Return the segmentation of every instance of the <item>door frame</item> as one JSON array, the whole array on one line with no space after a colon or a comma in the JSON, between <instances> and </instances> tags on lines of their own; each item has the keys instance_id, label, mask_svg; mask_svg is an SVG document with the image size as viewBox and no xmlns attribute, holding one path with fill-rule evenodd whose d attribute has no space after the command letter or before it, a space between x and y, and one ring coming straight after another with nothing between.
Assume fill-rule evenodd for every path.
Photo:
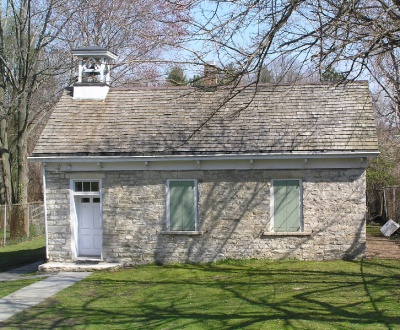
<instances>
[{"instance_id":1,"label":"door frame","mask_svg":"<svg viewBox=\"0 0 400 330\"><path fill-rule=\"evenodd\" d=\"M75 260L83 259L87 259L87 257L79 257L79 231L77 211L76 204L76 197L100 197L100 221L101 231L103 237L103 226L102 207L102 180L95 178L83 178L81 179L70 179L70 200L71 234L71 245L72 259ZM99 187L99 191L95 192L89 192L75 191L75 182L98 182ZM99 260L103 260L103 250L101 249ZM103 238L102 236L102 242Z\"/></svg>"}]
</instances>

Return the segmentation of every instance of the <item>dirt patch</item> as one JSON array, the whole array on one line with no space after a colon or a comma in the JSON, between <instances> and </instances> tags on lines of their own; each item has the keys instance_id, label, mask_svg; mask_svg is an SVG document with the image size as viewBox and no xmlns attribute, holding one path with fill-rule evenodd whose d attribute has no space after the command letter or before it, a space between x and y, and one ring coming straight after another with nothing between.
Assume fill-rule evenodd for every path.
<instances>
[{"instance_id":1,"label":"dirt patch","mask_svg":"<svg viewBox=\"0 0 400 330\"><path fill-rule=\"evenodd\" d=\"M397 233L392 236L394 237L387 238L382 235L378 236L375 231L369 234L367 229L366 257L369 258L392 259L400 259L400 235Z\"/></svg>"}]
</instances>

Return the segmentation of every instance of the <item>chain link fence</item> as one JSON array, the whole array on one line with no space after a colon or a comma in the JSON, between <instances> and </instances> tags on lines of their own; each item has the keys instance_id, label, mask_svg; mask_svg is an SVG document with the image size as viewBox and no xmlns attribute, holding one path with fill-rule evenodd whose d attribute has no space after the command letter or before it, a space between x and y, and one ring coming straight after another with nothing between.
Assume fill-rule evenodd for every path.
<instances>
[{"instance_id":1,"label":"chain link fence","mask_svg":"<svg viewBox=\"0 0 400 330\"><path fill-rule=\"evenodd\" d=\"M45 215L43 202L39 202L35 203L6 205L0 205L0 246L3 246L12 244L33 238L39 236L43 236L45 233Z\"/></svg>"}]
</instances>

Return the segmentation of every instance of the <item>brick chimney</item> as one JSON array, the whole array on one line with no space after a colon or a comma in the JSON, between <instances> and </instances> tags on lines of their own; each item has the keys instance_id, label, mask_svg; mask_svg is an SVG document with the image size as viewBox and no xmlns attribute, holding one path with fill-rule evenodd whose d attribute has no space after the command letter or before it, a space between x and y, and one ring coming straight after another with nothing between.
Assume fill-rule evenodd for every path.
<instances>
[{"instance_id":1,"label":"brick chimney","mask_svg":"<svg viewBox=\"0 0 400 330\"><path fill-rule=\"evenodd\" d=\"M204 86L207 87L216 87L218 82L217 80L218 76L218 69L216 65L215 61L210 61L212 62L207 62L204 67Z\"/></svg>"}]
</instances>

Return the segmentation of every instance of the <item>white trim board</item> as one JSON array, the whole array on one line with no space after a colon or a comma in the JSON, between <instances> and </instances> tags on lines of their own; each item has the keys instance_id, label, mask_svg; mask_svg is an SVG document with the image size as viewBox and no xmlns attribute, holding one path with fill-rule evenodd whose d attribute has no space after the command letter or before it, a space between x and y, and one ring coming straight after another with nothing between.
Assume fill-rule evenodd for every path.
<instances>
[{"instance_id":1,"label":"white trim board","mask_svg":"<svg viewBox=\"0 0 400 330\"><path fill-rule=\"evenodd\" d=\"M309 158L275 159L214 159L194 160L190 159L168 160L139 161L135 160L122 160L110 162L110 161L99 162L95 161L90 162L86 160L78 161L65 160L59 159L43 163L47 171L62 172L92 172L115 171L138 170L140 171L151 170L157 171L162 170L173 170L177 171L184 170L239 170L262 169L330 169L367 168L367 159L364 157L355 157L351 158L345 157L338 157L336 158ZM74 174L70 174L70 178L74 178Z\"/></svg>"},{"instance_id":2,"label":"white trim board","mask_svg":"<svg viewBox=\"0 0 400 330\"><path fill-rule=\"evenodd\" d=\"M377 151L344 151L340 152L287 152L277 153L255 154L224 154L202 155L177 155L155 156L42 156L28 157L29 160L35 162L67 162L71 163L78 162L97 162L101 163L112 162L155 162L178 161L194 161L217 160L221 161L228 160L273 160L296 159L311 159L354 158L369 158L377 157L380 153Z\"/></svg>"}]
</instances>

